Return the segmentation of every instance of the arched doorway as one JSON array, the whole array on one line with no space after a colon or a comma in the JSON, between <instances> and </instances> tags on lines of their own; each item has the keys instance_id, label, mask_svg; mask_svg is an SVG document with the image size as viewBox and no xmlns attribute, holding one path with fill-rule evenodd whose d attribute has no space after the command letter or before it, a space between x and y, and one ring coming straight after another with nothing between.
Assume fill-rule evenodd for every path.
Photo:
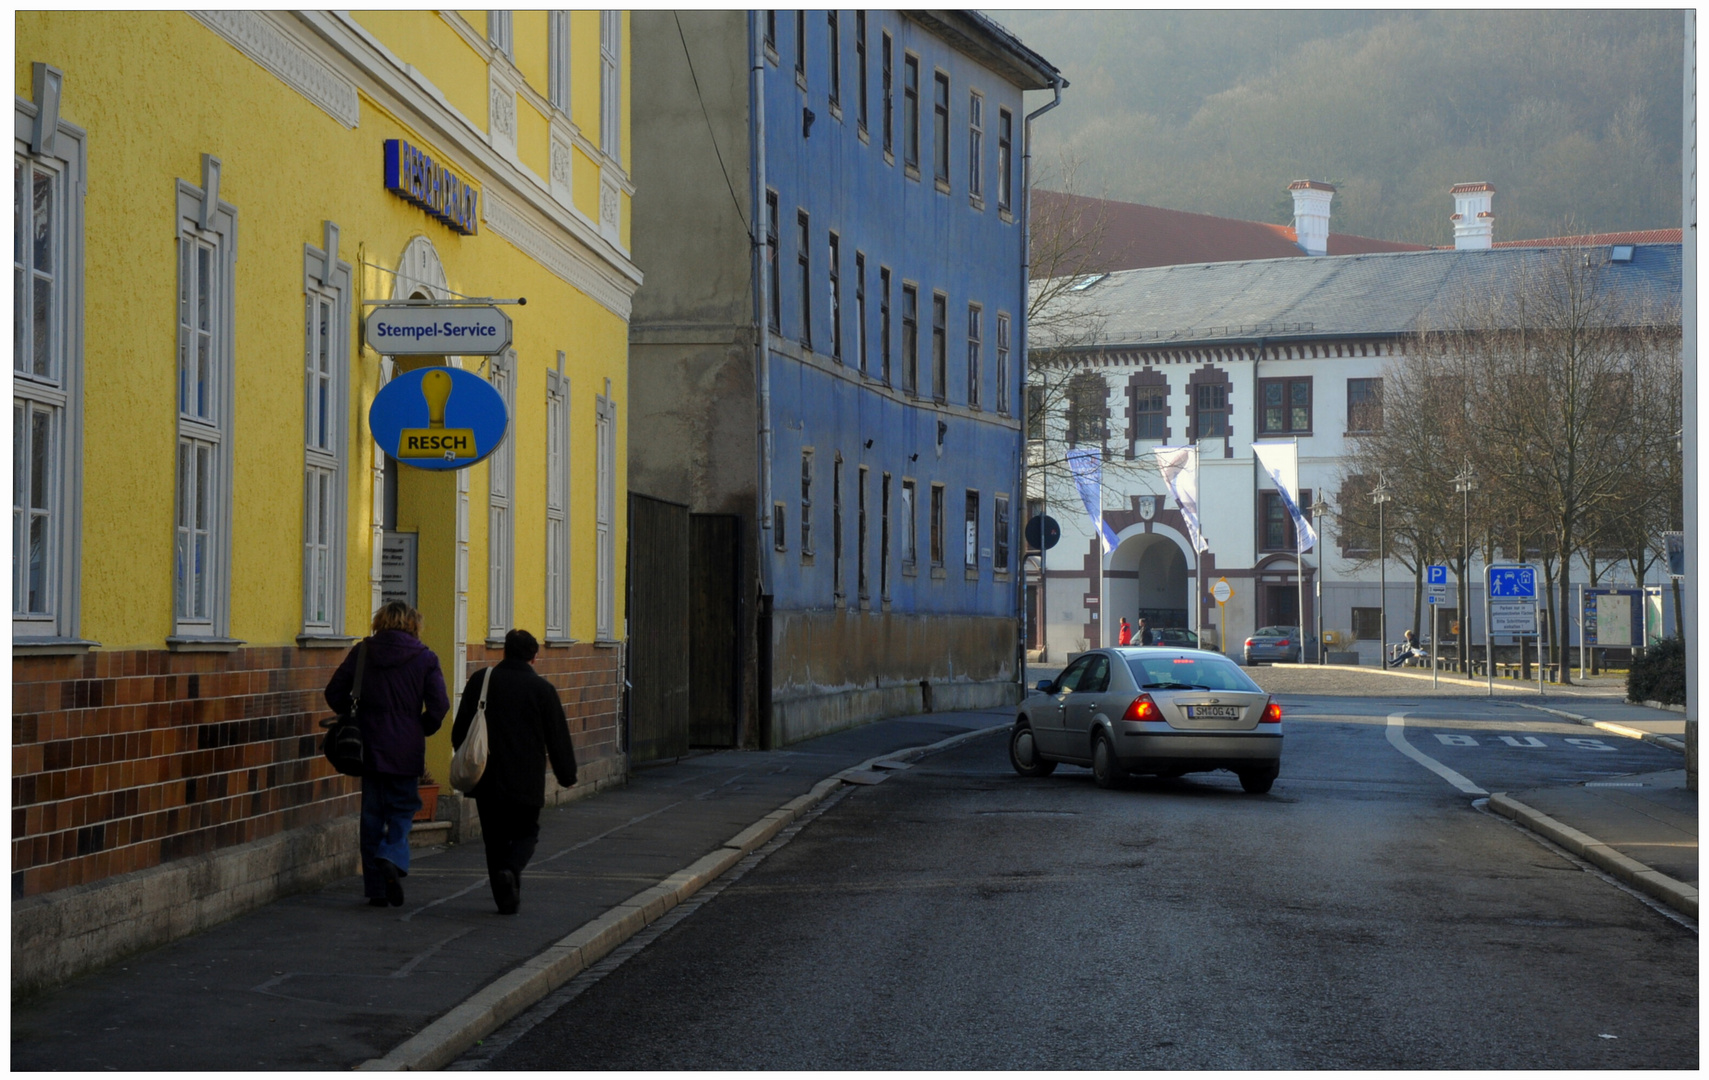
<instances>
[{"instance_id":1,"label":"arched doorway","mask_svg":"<svg viewBox=\"0 0 1709 1080\"><path fill-rule=\"evenodd\" d=\"M1122 540L1110 556L1106 598L1112 643L1120 619L1124 617L1134 624L1143 616L1153 628L1170 627L1191 628L1188 561L1180 545L1168 536L1152 533L1137 533Z\"/></svg>"}]
</instances>

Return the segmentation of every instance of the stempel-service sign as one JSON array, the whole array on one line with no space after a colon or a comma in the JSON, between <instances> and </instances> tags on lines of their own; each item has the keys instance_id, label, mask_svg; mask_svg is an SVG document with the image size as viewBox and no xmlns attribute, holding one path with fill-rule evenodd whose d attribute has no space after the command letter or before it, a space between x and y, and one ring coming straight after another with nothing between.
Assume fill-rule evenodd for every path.
<instances>
[{"instance_id":1,"label":"stempel-service sign","mask_svg":"<svg viewBox=\"0 0 1709 1080\"><path fill-rule=\"evenodd\" d=\"M429 367L398 375L378 393L370 409L369 426L379 448L406 465L433 470L454 470L474 465L494 451L507 435L508 413L502 396L489 382L468 371L443 367Z\"/></svg>"},{"instance_id":2,"label":"stempel-service sign","mask_svg":"<svg viewBox=\"0 0 1709 1080\"><path fill-rule=\"evenodd\" d=\"M510 346L512 335L511 319L495 306L397 306L381 305L374 308L366 317L364 338L368 347L381 354L390 356L497 355Z\"/></svg>"}]
</instances>

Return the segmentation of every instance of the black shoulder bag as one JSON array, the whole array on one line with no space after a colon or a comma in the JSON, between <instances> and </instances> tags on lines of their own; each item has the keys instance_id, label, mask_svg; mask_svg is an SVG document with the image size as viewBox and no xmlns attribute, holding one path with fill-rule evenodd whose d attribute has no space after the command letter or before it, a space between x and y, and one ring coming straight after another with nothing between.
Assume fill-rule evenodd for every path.
<instances>
[{"instance_id":1,"label":"black shoulder bag","mask_svg":"<svg viewBox=\"0 0 1709 1080\"><path fill-rule=\"evenodd\" d=\"M358 646L350 708L346 713L321 720L319 726L328 729L322 745L323 754L339 773L352 776L362 776L364 771L365 752L362 734L357 718L365 663L366 640Z\"/></svg>"}]
</instances>

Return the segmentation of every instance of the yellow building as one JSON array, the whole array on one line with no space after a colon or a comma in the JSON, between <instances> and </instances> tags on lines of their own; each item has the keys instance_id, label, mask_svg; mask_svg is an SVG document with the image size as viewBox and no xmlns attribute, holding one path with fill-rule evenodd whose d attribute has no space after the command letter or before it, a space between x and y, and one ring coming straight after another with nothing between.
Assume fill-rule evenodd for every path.
<instances>
[{"instance_id":1,"label":"yellow building","mask_svg":"<svg viewBox=\"0 0 1709 1080\"><path fill-rule=\"evenodd\" d=\"M454 697L511 626L530 629L544 644L537 669L557 683L568 707L585 790L623 777L620 727L628 316L641 276L629 258L629 22L627 12L35 12L16 14L14 484L14 987L44 982L353 868L357 781L335 774L319 755L320 688L385 597L413 598ZM367 410L389 377L438 362L490 379L511 413L503 445L479 465L441 473L399 465L374 445ZM364 319L378 301L507 300L512 346L495 356L387 357L364 344ZM450 724L429 741L429 779L446 774ZM220 874L186 877L187 855L220 862ZM460 826L458 800L441 797L440 817Z\"/></svg>"}]
</instances>

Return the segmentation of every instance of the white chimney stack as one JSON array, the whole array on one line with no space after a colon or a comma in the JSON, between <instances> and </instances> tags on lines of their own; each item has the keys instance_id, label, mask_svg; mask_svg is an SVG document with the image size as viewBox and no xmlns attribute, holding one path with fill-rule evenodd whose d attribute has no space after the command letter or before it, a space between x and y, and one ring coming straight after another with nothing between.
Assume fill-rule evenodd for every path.
<instances>
[{"instance_id":1,"label":"white chimney stack","mask_svg":"<svg viewBox=\"0 0 1709 1080\"><path fill-rule=\"evenodd\" d=\"M1490 249L1493 244L1493 215L1491 208L1494 186L1486 182L1454 184L1450 191L1455 203L1455 212L1451 216L1454 226L1455 250Z\"/></svg>"},{"instance_id":2,"label":"white chimney stack","mask_svg":"<svg viewBox=\"0 0 1709 1080\"><path fill-rule=\"evenodd\" d=\"M1309 255L1327 255L1327 240L1329 232L1330 204L1337 188L1329 184L1310 180L1298 180L1289 185L1294 204L1294 227L1297 243Z\"/></svg>"}]
</instances>

